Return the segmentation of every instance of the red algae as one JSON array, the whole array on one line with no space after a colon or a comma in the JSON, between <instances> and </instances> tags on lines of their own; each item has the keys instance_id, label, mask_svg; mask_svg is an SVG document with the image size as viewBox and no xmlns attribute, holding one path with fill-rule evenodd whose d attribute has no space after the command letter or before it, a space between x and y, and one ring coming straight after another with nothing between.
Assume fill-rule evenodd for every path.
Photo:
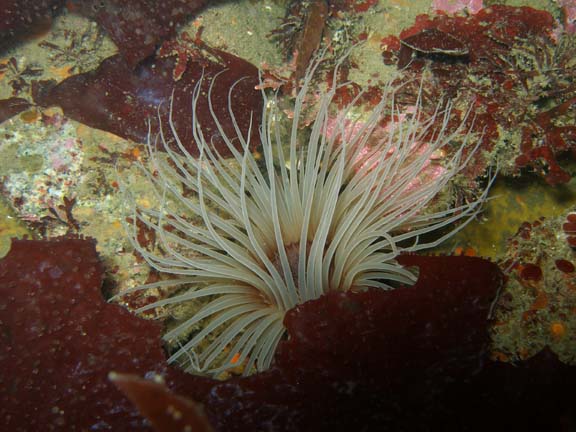
<instances>
[{"instance_id":1,"label":"red algae","mask_svg":"<svg viewBox=\"0 0 576 432\"><path fill-rule=\"evenodd\" d=\"M312 2L303 24L303 31L298 35L295 49L297 53L295 75L294 79L297 81L303 78L310 63L313 54L320 45L326 22L328 15L328 5L325 0L316 0Z\"/></svg>"},{"instance_id":2,"label":"red algae","mask_svg":"<svg viewBox=\"0 0 576 432\"><path fill-rule=\"evenodd\" d=\"M337 12L341 11L345 11L357 13L363 13L369 11L370 9L378 4L378 0L332 0L329 2L331 8Z\"/></svg>"},{"instance_id":3,"label":"red algae","mask_svg":"<svg viewBox=\"0 0 576 432\"><path fill-rule=\"evenodd\" d=\"M186 375L167 366L159 343L160 331L158 324L137 318L119 306L105 303L101 298L102 270L92 241L66 238L47 241L14 241L10 254L0 262L0 290L8 305L0 313L7 338L0 353L1 379L9 391L1 395L0 419L9 430L35 430L59 426L74 430L103 427L115 430L149 430L107 379L108 373L114 371L143 375L153 372L164 375L171 389L205 405L206 413L217 430L261 430L266 425L273 425L276 430L303 430L361 424L382 424L380 413L394 401L405 400L401 416L391 411L393 425L429 402L448 382L468 376L479 367L487 340L486 318L502 279L497 266L477 258L443 258L401 257L401 263L421 268L420 281L414 286L391 291L371 290L361 293L332 293L289 312L286 321L290 338L282 343L271 370L246 378L232 378L224 382ZM176 406L167 398L160 397L143 411L148 414L157 407L162 415L162 399L172 406L185 407L186 401ZM134 394L113 375L115 382L135 400ZM413 394L423 398L414 406ZM319 400L313 407L304 401ZM143 393L136 403L141 407ZM360 311L364 319L357 320Z\"/></svg>"},{"instance_id":4,"label":"red algae","mask_svg":"<svg viewBox=\"0 0 576 432\"><path fill-rule=\"evenodd\" d=\"M378 4L378 0L355 0L349 1L351 0L347 1L348 5L346 6L350 9L354 9L353 10L358 13L362 12L366 12L372 7Z\"/></svg>"},{"instance_id":5,"label":"red algae","mask_svg":"<svg viewBox=\"0 0 576 432\"><path fill-rule=\"evenodd\" d=\"M299 82L304 76L314 53L320 46L330 12L327 0L314 0L309 2L292 2L280 27L272 31L271 35L281 43L284 56L289 63L290 77L279 80L278 86L282 85L282 91L286 94L290 93L293 87L297 87ZM267 71L263 78L274 78L275 73ZM329 6L334 8L334 3Z\"/></svg>"},{"instance_id":6,"label":"red algae","mask_svg":"<svg viewBox=\"0 0 576 432\"><path fill-rule=\"evenodd\" d=\"M160 2L152 0L102 0L98 2L79 2L77 9L83 14L94 19L103 27L119 49L121 55L132 68L155 52L157 46L164 40L174 37L178 25L183 23L193 14L197 12L210 2L207 0L164 0Z\"/></svg>"},{"instance_id":7,"label":"red algae","mask_svg":"<svg viewBox=\"0 0 576 432\"><path fill-rule=\"evenodd\" d=\"M516 235L508 240L508 249L501 265L509 270L507 283L495 309L495 317L496 323L493 328L493 347L496 356L504 361L513 361L527 359L547 347L558 356L560 360L572 365L576 364L574 349L575 334L571 331L566 331L564 336L558 338L558 333L551 330L560 322L567 329L572 329L576 320L574 305L576 298L576 286L574 278L574 253L566 243L562 228L563 217L542 218L532 223L523 223Z\"/></svg>"},{"instance_id":8,"label":"red algae","mask_svg":"<svg viewBox=\"0 0 576 432\"><path fill-rule=\"evenodd\" d=\"M562 229L566 237L566 240L569 246L576 249L576 213L569 213L567 216L565 221L562 226Z\"/></svg>"},{"instance_id":9,"label":"red algae","mask_svg":"<svg viewBox=\"0 0 576 432\"><path fill-rule=\"evenodd\" d=\"M36 33L40 27L42 31L51 26L53 16L61 12L64 6L72 13L79 13L96 21L114 41L122 56L131 67L135 67L138 63L153 54L157 47L162 41L175 36L177 26L208 4L211 0L165 0L160 3L153 0L103 0L99 1L63 0L8 0L3 2L0 8L0 38L17 36L21 37L27 33Z\"/></svg>"},{"instance_id":10,"label":"red algae","mask_svg":"<svg viewBox=\"0 0 576 432\"><path fill-rule=\"evenodd\" d=\"M573 273L575 270L575 266L570 261L563 259L559 259L555 261L555 263L556 267L561 271L565 273Z\"/></svg>"},{"instance_id":11,"label":"red algae","mask_svg":"<svg viewBox=\"0 0 576 432\"><path fill-rule=\"evenodd\" d=\"M208 398L202 400L217 430L236 431L260 430L265 425L274 430L355 430L360 426L384 429L425 424L426 410L433 394L439 395L449 382L469 376L480 366L487 338L486 322L492 301L502 281L500 272L495 265L477 258L461 257L430 257L402 256L399 261L404 265L420 267L420 278L416 285L390 291L370 290L363 292L331 292L316 300L305 303L288 312L285 321L289 337L280 343L271 370L246 378L234 378L214 386ZM310 400L318 401L312 406Z\"/></svg>"},{"instance_id":12,"label":"red algae","mask_svg":"<svg viewBox=\"0 0 576 432\"><path fill-rule=\"evenodd\" d=\"M274 430L280 432L306 430L354 431L364 426L368 430L418 431L431 430L441 430L453 432L465 430L471 432L520 430L544 430L558 432L565 431L565 423L572 424L576 419L571 399L564 396L576 383L576 372L574 368L559 362L555 355L547 349L527 361L513 365L501 363L489 363L478 373L465 382L451 383L450 389L422 412L414 412L419 421L411 417L402 422L396 422L389 416L402 412L404 400L400 398L380 412L380 418L378 424L368 424L365 418L357 417L335 426L322 425L319 429L298 429L300 418L290 418L284 423L273 423ZM198 409L192 400L171 393L165 386L162 390L160 384L148 382L142 379L130 378L134 387L142 391L138 396L143 395L142 399L148 399L152 389L159 397L154 412L147 417L153 422L163 419L163 412L172 412L174 404L164 405L163 400L169 398L177 400L175 406L180 407L186 402L194 407L192 413L182 412L183 416L192 416ZM266 404L256 412L265 415L275 406ZM326 400L315 400L314 404L303 402L313 410L316 406L326 404ZM336 420L343 414L335 407L329 414ZM164 431L173 430L168 428L173 422L169 420L157 430ZM263 421L260 425L262 431L271 426L270 422ZM235 430L252 430L239 425ZM387 424L392 429L385 429ZM357 422L351 426L352 420ZM236 396L230 395L231 400Z\"/></svg>"},{"instance_id":13,"label":"red algae","mask_svg":"<svg viewBox=\"0 0 576 432\"><path fill-rule=\"evenodd\" d=\"M51 22L53 15L59 11L64 4L64 0L47 0L40 2L37 0L4 0L0 8L0 37L13 34L24 29L29 31L40 23L47 22Z\"/></svg>"},{"instance_id":14,"label":"red algae","mask_svg":"<svg viewBox=\"0 0 576 432\"><path fill-rule=\"evenodd\" d=\"M482 10L473 16L420 15L413 26L400 33L401 49L396 51L389 37L382 44L386 46L383 56L385 63L395 62L408 73L419 74L426 64L435 76L434 84L427 84L424 91L432 101L445 96L453 100L455 107L472 105L474 115L468 117L471 130L482 136L482 147L488 159L474 158L466 173L471 179L482 173L487 165L498 164L504 174L517 174L521 168L530 168L540 175L551 185L565 183L571 179L571 174L559 165L558 158L568 152L576 153L576 125L573 114L576 101L576 92L571 83L575 77L571 62L576 54L576 43L571 35L557 35L554 18L547 12L525 7L512 7L496 5ZM414 50L410 42L414 38L423 38L424 49ZM450 47L441 56L445 43ZM550 83L542 87L541 82Z\"/></svg>"},{"instance_id":15,"label":"red algae","mask_svg":"<svg viewBox=\"0 0 576 432\"><path fill-rule=\"evenodd\" d=\"M157 431L168 432L188 431L199 432L209 432L213 431L201 405L196 403L189 399L174 394L161 382L145 380L133 375L111 373L110 379L138 408L143 415L148 419Z\"/></svg>"},{"instance_id":16,"label":"red algae","mask_svg":"<svg viewBox=\"0 0 576 432\"><path fill-rule=\"evenodd\" d=\"M415 286L388 291L373 289L363 292L331 292L316 300L307 302L289 311L285 319L289 338L280 343L271 369L248 377L234 377L222 382L214 381L210 391L193 397L183 389L179 393L203 404L214 429L224 431L250 431L266 429L280 431L381 429L398 430L416 430L441 415L443 421L454 422L454 412L437 400L452 383L474 375L484 360L485 349L488 342L487 322L494 297L502 282L502 275L495 265L479 258L402 256L399 260L403 265L419 267L421 276Z\"/></svg>"},{"instance_id":17,"label":"red algae","mask_svg":"<svg viewBox=\"0 0 576 432\"><path fill-rule=\"evenodd\" d=\"M174 377L185 375L168 369L160 343L161 325L138 318L120 306L106 303L100 293L103 280L103 268L96 252L94 241L76 238L60 238L48 241L14 240L9 254L0 261L0 295L3 300L0 317L3 340L0 349L0 380L3 390L0 395L0 423L4 430L16 431L65 430L93 430L97 429L143 431L150 429L137 413L108 380L107 375L112 369L145 375L153 371Z\"/></svg>"},{"instance_id":18,"label":"red algae","mask_svg":"<svg viewBox=\"0 0 576 432\"><path fill-rule=\"evenodd\" d=\"M198 155L198 149L194 141L192 131L192 105L191 100L194 87L202 77L202 88L205 96L213 82L211 98L215 114L225 133L235 138L236 133L228 105L228 95L230 88L235 86L230 99L236 122L245 137L250 128L251 114L259 116L264 105L259 91L254 88L258 82L258 72L255 66L231 54L204 46L198 49L211 55L211 59L197 55L190 61L201 62L201 67L188 67L181 73L177 71L178 81L173 81L173 74L178 63L171 58L152 59L132 70L119 55L109 57L94 71L73 76L52 87L40 88L35 95L35 101L42 106L59 105L66 115L89 126L107 131L138 142L146 142L149 130L145 119L150 119L153 134L158 130L157 118L161 116L163 124L167 126L171 95L174 94L172 119L178 135L186 149L193 155ZM201 97L198 102L195 121L201 122L206 139L214 138L214 146L224 156L231 152L222 139L216 123L208 107L208 97ZM251 146L259 145L258 128L252 126Z\"/></svg>"},{"instance_id":19,"label":"red algae","mask_svg":"<svg viewBox=\"0 0 576 432\"><path fill-rule=\"evenodd\" d=\"M523 222L518 230L517 235L521 237L521 238L525 240L529 240L530 239L530 235L532 228L535 224L535 223L532 224L528 222Z\"/></svg>"},{"instance_id":20,"label":"red algae","mask_svg":"<svg viewBox=\"0 0 576 432\"><path fill-rule=\"evenodd\" d=\"M0 396L0 420L7 430L21 431L57 428L80 429L150 430L148 424L133 411L114 385L127 395L159 431L177 430L194 425L198 431L249 431L269 429L280 431L319 430L423 430L423 426L455 430L483 431L490 425L547 425L553 431L558 418L574 418L559 395L566 386L576 385L574 369L558 363L548 352L527 363L514 366L486 364L487 320L503 278L497 266L480 258L403 256L398 259L403 265L419 267L420 276L416 285L391 291L333 292L290 311L285 319L289 337L281 343L271 370L248 377L235 377L223 382L184 374L167 366L159 342L160 330L158 324L136 318L119 306L105 303L101 298L102 268L91 240L65 238L48 241L15 241L9 255L0 262L0 292L8 306L0 311L5 340L0 351L0 379L7 391ZM165 376L167 386L133 377L124 373L150 376L151 372Z\"/></svg>"},{"instance_id":21,"label":"red algae","mask_svg":"<svg viewBox=\"0 0 576 432\"><path fill-rule=\"evenodd\" d=\"M371 290L364 292L333 292L293 309L286 318L289 338L282 342L271 370L245 378L235 378L215 383L208 395L195 401L203 403L214 428L221 431L382 430L412 431L417 430L477 431L540 427L559 431L559 418L576 419L569 400L559 395L576 383L576 370L560 363L554 355L547 351L524 363L513 365L488 362L481 353L486 337L484 324L489 314L492 298L503 280L495 265L478 258L404 256L399 259L403 264L420 268L420 278L416 285L391 291Z\"/></svg>"},{"instance_id":22,"label":"red algae","mask_svg":"<svg viewBox=\"0 0 576 432\"><path fill-rule=\"evenodd\" d=\"M7 99L0 100L0 123L1 123L18 114L30 108L31 104L26 99L12 97Z\"/></svg>"},{"instance_id":23,"label":"red algae","mask_svg":"<svg viewBox=\"0 0 576 432\"><path fill-rule=\"evenodd\" d=\"M520 273L520 277L525 280L540 281L542 278L542 271L540 267L534 264L528 264L524 265Z\"/></svg>"}]
</instances>

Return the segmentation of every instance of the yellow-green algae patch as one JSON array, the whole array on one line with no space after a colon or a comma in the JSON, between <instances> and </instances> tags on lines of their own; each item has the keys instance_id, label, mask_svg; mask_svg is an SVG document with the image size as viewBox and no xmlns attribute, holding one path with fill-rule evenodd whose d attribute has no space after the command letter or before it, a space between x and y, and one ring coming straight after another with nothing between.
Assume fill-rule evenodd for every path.
<instances>
[{"instance_id":1,"label":"yellow-green algae patch","mask_svg":"<svg viewBox=\"0 0 576 432\"><path fill-rule=\"evenodd\" d=\"M519 178L500 178L493 186L484 210L475 222L471 223L442 247L442 251L450 251L458 247L472 247L479 256L494 258L502 257L505 253L507 240L515 234L522 223L533 221L541 217L555 217L565 214L567 210L576 205L576 178L572 179L568 184L551 187L542 180L532 175Z\"/></svg>"},{"instance_id":2,"label":"yellow-green algae patch","mask_svg":"<svg viewBox=\"0 0 576 432\"><path fill-rule=\"evenodd\" d=\"M22 238L25 236L32 237L32 233L28 230L21 220L16 216L8 204L4 200L0 198L0 258L5 256L9 252L12 238Z\"/></svg>"}]
</instances>

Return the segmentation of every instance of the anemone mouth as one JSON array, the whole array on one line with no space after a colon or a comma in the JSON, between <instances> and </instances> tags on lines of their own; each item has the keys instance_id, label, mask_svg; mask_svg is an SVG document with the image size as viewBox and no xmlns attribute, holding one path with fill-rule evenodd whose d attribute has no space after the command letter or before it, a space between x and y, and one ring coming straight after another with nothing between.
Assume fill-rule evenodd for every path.
<instances>
[{"instance_id":1,"label":"anemone mouth","mask_svg":"<svg viewBox=\"0 0 576 432\"><path fill-rule=\"evenodd\" d=\"M334 81L329 89L316 95L318 106L305 143L300 146L304 104L318 63L313 64L296 98L289 136L282 135L277 118L283 114L263 90L264 106L259 125L262 157L259 161L251 151L251 130L244 132L235 124L236 136L227 137L211 105L211 91L207 94L210 111L232 157L224 160L204 133L195 114L202 86L198 82L192 95L194 139L199 150L199 157L190 155L176 133L171 117L156 136L148 135L148 165L140 164L137 168L154 203L143 206L132 184L120 176L120 186L125 198L127 213L126 231L131 244L154 270L172 278L132 288L118 296L137 291L167 290L164 296L136 312L165 307L176 317L164 337L173 349L169 361L179 363L186 371L216 375L237 367L245 374L269 368L277 345L285 333L282 321L287 310L332 290L375 288L388 289L413 283L417 276L394 260L402 252L412 252L435 246L466 224L479 210L488 190L475 202L434 212L426 211L429 203L468 162L461 155L470 137L464 132L463 144L447 158L438 163L435 156L463 130L447 132L450 109L438 109L426 119L417 104L412 112L400 114L394 104L394 89L387 88L380 103L364 119L355 118L351 113L361 94L335 116L330 113L339 85ZM421 242L422 235L452 226L458 219L465 222L431 241ZM138 233L143 227L154 234L155 244L144 243ZM384 129L381 124L386 112L401 120L390 120ZM234 107L229 106L230 117L235 122Z\"/></svg>"}]
</instances>

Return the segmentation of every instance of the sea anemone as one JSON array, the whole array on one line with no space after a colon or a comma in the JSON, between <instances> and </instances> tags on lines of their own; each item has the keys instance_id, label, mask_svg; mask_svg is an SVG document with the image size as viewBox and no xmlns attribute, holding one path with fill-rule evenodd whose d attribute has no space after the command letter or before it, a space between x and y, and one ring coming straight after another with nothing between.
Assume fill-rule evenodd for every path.
<instances>
[{"instance_id":1,"label":"sea anemone","mask_svg":"<svg viewBox=\"0 0 576 432\"><path fill-rule=\"evenodd\" d=\"M126 228L133 246L155 271L177 276L133 288L121 294L145 290L167 290L171 293L141 308L136 312L194 304L190 315L180 319L163 336L173 349L169 360L194 373L215 374L239 366L245 374L269 368L276 348L285 333L283 319L287 310L332 290L361 290L373 287L384 289L413 284L418 275L395 262L398 254L434 247L463 226L453 224L458 220L469 221L479 210L486 193L470 204L434 212L425 208L467 162L461 155L470 135L460 130L448 133L449 107L439 108L426 119L419 101L413 111L400 113L394 103L394 87L388 86L380 103L363 119L354 118L353 111L361 95L336 115L332 114L338 83L314 95L317 100L315 116L303 139L304 110L311 96L311 84L318 62L308 72L296 97L289 134L282 133L282 112L278 107L276 95L261 94L265 101L259 125L259 156L252 152L251 131L242 132L237 125L234 138L226 135L214 112L208 91L209 108L224 142L233 156L227 160L220 156L196 117L196 106L203 93L199 82L192 95L194 140L199 149L199 157L190 155L176 133L172 119L156 134L148 134L149 164L138 166L157 202L156 207L142 204L127 180L121 181L128 210ZM440 162L434 156L454 139L455 134L465 135L464 143ZM143 242L139 234L142 228L155 233L155 245ZM396 115L384 127L382 122L391 112ZM433 240L427 233L444 228ZM229 106L230 116L234 119L234 106Z\"/></svg>"}]
</instances>

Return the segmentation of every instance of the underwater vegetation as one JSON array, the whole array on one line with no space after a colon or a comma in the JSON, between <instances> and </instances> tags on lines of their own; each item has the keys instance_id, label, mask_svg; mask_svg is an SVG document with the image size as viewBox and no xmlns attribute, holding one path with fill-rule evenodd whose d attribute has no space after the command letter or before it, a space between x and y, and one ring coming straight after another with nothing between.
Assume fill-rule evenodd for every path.
<instances>
[{"instance_id":1,"label":"underwater vegetation","mask_svg":"<svg viewBox=\"0 0 576 432\"><path fill-rule=\"evenodd\" d=\"M558 355L559 359L569 364L575 362L574 340L575 328L576 280L575 255L573 249L571 233L574 229L573 212L564 216L553 218L541 218L535 221L523 223L516 234L508 242L508 250L501 267L509 269L506 292L500 297L493 327L495 351L493 355L501 360L514 361L530 358L547 346Z\"/></svg>"},{"instance_id":2,"label":"underwater vegetation","mask_svg":"<svg viewBox=\"0 0 576 432\"><path fill-rule=\"evenodd\" d=\"M7 99L0 100L0 123L14 116L19 113L28 109L31 105L26 99L20 98L11 98Z\"/></svg>"},{"instance_id":3,"label":"underwater vegetation","mask_svg":"<svg viewBox=\"0 0 576 432\"><path fill-rule=\"evenodd\" d=\"M516 365L490 362L487 357L488 334L487 317L504 278L496 265L477 257L400 256L399 264L419 268L419 280L411 287L387 291L372 288L364 292L334 292L289 311L285 321L289 338L281 342L270 370L263 373L220 381L188 374L167 364L160 343L161 325L136 317L121 306L107 303L100 294L104 275L92 240L64 238L47 241L15 240L8 256L0 262L0 293L7 307L0 310L3 333L3 348L0 352L0 379L6 391L0 395L0 416L2 424L15 431L63 428L145 431L151 429L107 378L109 371L145 376L162 375L163 381L156 381L151 405L147 381L114 375L113 380L134 398L160 432L180 423L180 431L198 416L206 416L215 430L251 431L269 428L280 431L319 430L356 430L359 424L377 430L429 430L430 426L450 430L508 430L515 427L561 430L561 425L576 422L570 399L561 390L576 385L574 369L559 362L549 351ZM158 382L181 395L176 398L165 387L162 399L158 396Z\"/></svg>"},{"instance_id":4,"label":"underwater vegetation","mask_svg":"<svg viewBox=\"0 0 576 432\"><path fill-rule=\"evenodd\" d=\"M473 129L482 135L482 148L486 153L486 158L475 158L475 166L469 174L474 177L483 171L487 165L498 165L504 175L518 175L520 169L529 167L552 185L567 183L572 175L560 166L558 159L566 154L576 155L576 94L575 79L576 37L557 28L550 13L526 7L518 8L496 5L469 16L419 16L414 26L401 32L399 37L392 36L383 40L385 62L395 62L406 71L419 75L425 69L430 70L434 79L433 84L427 87L428 96L433 100L444 94L453 98L455 107L467 106L470 100L474 103Z\"/></svg>"},{"instance_id":5,"label":"underwater vegetation","mask_svg":"<svg viewBox=\"0 0 576 432\"><path fill-rule=\"evenodd\" d=\"M131 69L120 55L107 58L93 71L75 75L55 85L51 83L39 83L35 93L35 102L41 106L61 106L65 115L92 127L108 131L136 142L145 142L149 132L146 118L157 119L159 106L162 121L167 122L167 104L163 104L173 94L172 102L174 109L172 120L189 152L197 155L197 150L193 144L193 136L190 119L192 115L190 97L197 82L203 77L203 91L207 91L209 83L216 74L219 78L212 87L214 98L212 109L218 114L219 124L227 134L235 133L234 124L239 125L242 130L247 130L250 123L250 113L262 110L262 99L254 88L258 81L258 71L255 66L231 54L200 45L199 50L203 50L203 56L197 56L191 60L195 64L178 73L180 78L174 83L173 74L179 66L172 56L151 59ZM208 107L206 100L202 99L198 104L196 115L205 127L205 133L211 136L217 136L219 132ZM228 92L233 85L237 91L230 96L237 109L234 123L228 114ZM216 138L214 144L224 155L228 154L228 147ZM157 124L152 124L153 131L157 131ZM112 81L115 87L109 91Z\"/></svg>"},{"instance_id":6,"label":"underwater vegetation","mask_svg":"<svg viewBox=\"0 0 576 432\"><path fill-rule=\"evenodd\" d=\"M159 42L175 36L177 25L183 22L192 14L210 2L206 0L167 0L160 4L152 0L102 0L98 1L88 0L43 0L39 2L35 0L5 0L0 11L0 40L22 37L31 32L45 31L51 24L54 16L64 8L73 13L77 13L93 19L105 30L115 43L124 58L130 66L134 67L141 61L154 53Z\"/></svg>"},{"instance_id":7,"label":"underwater vegetation","mask_svg":"<svg viewBox=\"0 0 576 432\"><path fill-rule=\"evenodd\" d=\"M46 241L15 240L8 256L0 262L0 293L3 305L0 319L2 331L2 347L0 355L2 393L1 397L0 422L5 429L23 431L63 428L73 430L88 429L95 425L122 430L143 427L143 423L126 402L112 394L106 378L110 368L127 368L144 375L150 370L166 372L162 365L164 355L158 343L148 335L160 331L160 326L152 321L134 320L129 312L120 306L103 302L101 291L104 276L103 267L95 250L94 241L70 238ZM114 410L119 416L110 415Z\"/></svg>"}]
</instances>

